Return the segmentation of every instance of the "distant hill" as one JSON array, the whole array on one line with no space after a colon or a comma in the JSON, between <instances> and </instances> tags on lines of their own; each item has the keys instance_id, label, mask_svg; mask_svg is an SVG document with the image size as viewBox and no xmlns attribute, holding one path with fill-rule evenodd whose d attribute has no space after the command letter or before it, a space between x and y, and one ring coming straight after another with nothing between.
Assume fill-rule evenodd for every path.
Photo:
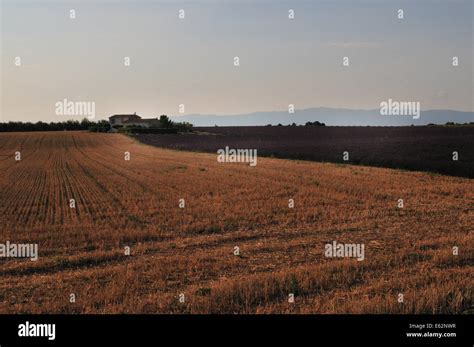
<instances>
[{"instance_id":1,"label":"distant hill","mask_svg":"<svg viewBox=\"0 0 474 347\"><path fill-rule=\"evenodd\" d=\"M461 123L465 123L474 122L474 112L468 112L448 110L432 110L422 111L419 119L414 119L410 116L382 116L379 109L369 110L360 110L329 108L320 107L300 110L295 110L295 114L290 114L285 111L263 112L256 112L247 114L227 115L205 115L195 114L183 116L177 116L171 117L173 121L182 121L189 122L196 126L260 126L269 124L276 125L280 123L284 125L290 124L294 122L298 125L303 125L309 121L319 121L331 126L400 126L436 124L444 124L448 122Z\"/></svg>"}]
</instances>

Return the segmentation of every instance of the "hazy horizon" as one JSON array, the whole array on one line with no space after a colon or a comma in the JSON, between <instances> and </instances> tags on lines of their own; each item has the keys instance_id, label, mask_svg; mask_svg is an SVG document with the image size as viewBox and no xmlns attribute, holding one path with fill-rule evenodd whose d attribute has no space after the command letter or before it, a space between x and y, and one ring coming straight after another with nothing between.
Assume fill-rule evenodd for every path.
<instances>
[{"instance_id":1,"label":"hazy horizon","mask_svg":"<svg viewBox=\"0 0 474 347\"><path fill-rule=\"evenodd\" d=\"M112 114L136 112L148 118L164 114L180 117L179 104L185 104L184 115L238 115L259 112L283 111L293 104L296 110L321 107L366 110L376 109L381 102L389 99L419 102L423 111L440 109L473 112L473 80L472 1L422 1L415 3L407 1L283 1L275 3L267 1L195 1L179 2L142 0L136 3L128 1L46 1L2 0L1 61L1 94L0 121L58 121L83 118L55 114L55 104L61 100L95 102L96 119L105 119ZM397 9L404 9L404 19L397 19ZM451 66L454 55L459 58L459 66ZM288 19L289 8L294 10L295 19ZM185 10L185 19L178 18L180 8ZM349 57L349 67L342 64L344 56ZM70 19L70 9L75 9L76 19ZM240 66L233 66L236 55L240 58ZM21 57L21 66L15 66L15 57ZM130 66L124 66L124 57L130 57Z\"/></svg>"}]
</instances>

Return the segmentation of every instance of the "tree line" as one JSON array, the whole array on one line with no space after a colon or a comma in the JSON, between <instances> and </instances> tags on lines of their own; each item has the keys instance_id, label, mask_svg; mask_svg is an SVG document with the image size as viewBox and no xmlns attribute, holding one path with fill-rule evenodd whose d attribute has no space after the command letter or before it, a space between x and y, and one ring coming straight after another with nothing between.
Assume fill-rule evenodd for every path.
<instances>
[{"instance_id":1,"label":"tree line","mask_svg":"<svg viewBox=\"0 0 474 347\"><path fill-rule=\"evenodd\" d=\"M69 120L61 122L52 122L48 123L40 121L35 123L29 122L10 122L0 123L0 132L40 131L54 131L77 130L84 130L104 132L108 131L110 128L109 122L106 120L101 120L96 122L88 120L89 119L85 118L80 121L76 120Z\"/></svg>"}]
</instances>

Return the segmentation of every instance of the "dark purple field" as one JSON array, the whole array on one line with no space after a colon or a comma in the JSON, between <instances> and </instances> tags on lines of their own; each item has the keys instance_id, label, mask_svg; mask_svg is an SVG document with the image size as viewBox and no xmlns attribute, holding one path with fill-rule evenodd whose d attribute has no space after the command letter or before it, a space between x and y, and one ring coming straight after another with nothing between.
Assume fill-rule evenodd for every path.
<instances>
[{"instance_id":1,"label":"dark purple field","mask_svg":"<svg viewBox=\"0 0 474 347\"><path fill-rule=\"evenodd\" d=\"M474 178L474 126L394 127L307 127L273 126L271 127L205 127L195 128L194 133L170 135L140 134L132 136L142 142L155 146L182 150L214 152L227 146L237 149L257 149L259 156L353 164L432 172L449 175ZM343 151L349 152L349 161L343 161ZM460 153L458 161L453 160L453 151Z\"/></svg>"}]
</instances>

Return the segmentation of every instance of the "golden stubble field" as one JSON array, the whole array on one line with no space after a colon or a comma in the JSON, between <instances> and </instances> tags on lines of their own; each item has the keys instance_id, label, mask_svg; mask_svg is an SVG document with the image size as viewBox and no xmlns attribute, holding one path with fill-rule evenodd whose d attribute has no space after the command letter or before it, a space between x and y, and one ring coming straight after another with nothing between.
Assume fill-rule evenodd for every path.
<instances>
[{"instance_id":1,"label":"golden stubble field","mask_svg":"<svg viewBox=\"0 0 474 347\"><path fill-rule=\"evenodd\" d=\"M243 164L217 163L216 155L158 149L144 145L122 135L79 132L50 133L0 133L0 242L38 243L39 260L0 258L0 313L412 313L473 313L474 261L474 193L472 180L422 173L343 165L260 158L255 168ZM329 258L324 256L325 243L364 243L365 258L362 262L352 258ZM397 199L404 199L404 209L397 208ZM295 294L295 303L288 303L289 294ZM14 154L21 151L21 161L15 161ZM70 199L75 199L77 208L70 208ZM295 208L288 208L289 199L294 199ZM130 161L124 160L124 152L130 152ZM240 256L233 255L236 245L240 250ZM179 208L179 199L184 199L185 207ZM452 255L455 245L459 250L459 255ZM132 255L124 255L128 245ZM72 292L77 300L70 302ZM397 301L403 293L403 304Z\"/></svg>"}]
</instances>

